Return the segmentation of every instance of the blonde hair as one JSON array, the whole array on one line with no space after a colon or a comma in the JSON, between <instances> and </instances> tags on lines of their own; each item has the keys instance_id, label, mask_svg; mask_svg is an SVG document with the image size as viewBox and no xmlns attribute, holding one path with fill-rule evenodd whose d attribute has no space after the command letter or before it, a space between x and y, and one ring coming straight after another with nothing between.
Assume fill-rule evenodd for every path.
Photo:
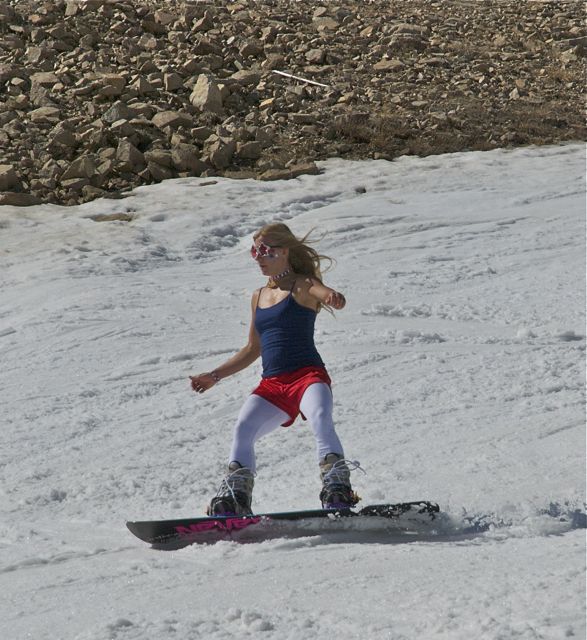
<instances>
[{"instance_id":1,"label":"blonde hair","mask_svg":"<svg viewBox=\"0 0 587 640\"><path fill-rule=\"evenodd\" d=\"M254 235L254 240L261 238L266 239L271 246L289 248L289 262L292 268L295 273L317 279L318 281L322 282L322 263L327 260L329 268L333 263L333 259L325 255L318 253L314 248L309 245L309 237L313 230L309 232L301 238L296 237L287 225L283 223L270 223L258 230ZM320 303L320 307L325 307L330 310L329 306Z\"/></svg>"}]
</instances>

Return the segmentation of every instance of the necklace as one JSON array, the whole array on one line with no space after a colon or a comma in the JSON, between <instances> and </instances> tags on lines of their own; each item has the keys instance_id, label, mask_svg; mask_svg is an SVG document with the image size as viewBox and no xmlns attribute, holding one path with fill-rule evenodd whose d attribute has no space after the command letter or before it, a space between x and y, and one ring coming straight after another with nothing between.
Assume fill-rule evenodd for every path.
<instances>
[{"instance_id":1,"label":"necklace","mask_svg":"<svg viewBox=\"0 0 587 640\"><path fill-rule=\"evenodd\" d=\"M278 281L282 279L291 273L291 269L287 267L287 269L280 273L276 275L270 277L269 285L272 287L276 287L278 283Z\"/></svg>"}]
</instances>

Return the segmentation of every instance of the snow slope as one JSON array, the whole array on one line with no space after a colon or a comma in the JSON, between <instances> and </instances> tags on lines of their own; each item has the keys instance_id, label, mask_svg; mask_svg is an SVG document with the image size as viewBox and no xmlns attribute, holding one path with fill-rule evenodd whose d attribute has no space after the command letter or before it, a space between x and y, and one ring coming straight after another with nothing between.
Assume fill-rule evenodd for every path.
<instances>
[{"instance_id":1,"label":"snow slope","mask_svg":"<svg viewBox=\"0 0 587 640\"><path fill-rule=\"evenodd\" d=\"M0 208L0 474L0 617L3 637L13 639L106 640L288 638L495 640L585 638L585 537L580 518L568 516L585 504L585 370L584 147L580 144L384 161L322 163L323 174L279 183L186 178L139 189L123 200L101 200L77 207ZM354 473L355 487L367 503L421 499L435 500L458 521L465 511L500 525L476 537L442 536L417 539L359 531L352 537L327 533L249 543L231 540L169 552L152 550L125 530L125 520L185 517L201 513L222 476L236 412L260 375L256 364L200 397L190 392L188 375L213 368L244 344L248 330L250 294L263 281L248 254L253 230L272 220L285 220L299 236L314 227L318 248L337 260L324 279L347 295L347 309L318 319L317 344L333 378L337 427L349 458L360 460L368 475ZM319 488L313 440L308 426L300 421L260 442L254 509L264 511L316 507ZM94 216L107 213L133 213L133 222L94 222Z\"/></svg>"}]
</instances>

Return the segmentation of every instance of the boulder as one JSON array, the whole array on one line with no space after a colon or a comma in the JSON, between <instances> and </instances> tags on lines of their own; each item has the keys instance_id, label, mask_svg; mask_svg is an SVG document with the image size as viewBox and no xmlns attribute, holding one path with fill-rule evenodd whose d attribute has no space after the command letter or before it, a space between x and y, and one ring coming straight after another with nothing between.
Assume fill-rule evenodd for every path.
<instances>
[{"instance_id":1,"label":"boulder","mask_svg":"<svg viewBox=\"0 0 587 640\"><path fill-rule=\"evenodd\" d=\"M271 181L291 179L292 177L291 171L288 169L268 169L260 174L258 177L259 180L264 181Z\"/></svg>"},{"instance_id":2,"label":"boulder","mask_svg":"<svg viewBox=\"0 0 587 640\"><path fill-rule=\"evenodd\" d=\"M150 164L157 164L163 167L170 168L174 167L171 150L163 149L153 149L155 150L148 151L144 153L145 160Z\"/></svg>"},{"instance_id":3,"label":"boulder","mask_svg":"<svg viewBox=\"0 0 587 640\"><path fill-rule=\"evenodd\" d=\"M63 182L75 178L84 178L91 179L96 172L96 166L94 158L88 155L84 155L79 157L71 163L61 176L61 182Z\"/></svg>"},{"instance_id":4,"label":"boulder","mask_svg":"<svg viewBox=\"0 0 587 640\"><path fill-rule=\"evenodd\" d=\"M137 115L135 111L123 102L116 102L102 114L101 118L105 123L111 124L120 120L130 120Z\"/></svg>"},{"instance_id":5,"label":"boulder","mask_svg":"<svg viewBox=\"0 0 587 640\"><path fill-rule=\"evenodd\" d=\"M174 111L163 111L154 115L151 121L154 125L160 129L170 128L175 129L179 127L191 128L193 125L193 117L184 112Z\"/></svg>"},{"instance_id":6,"label":"boulder","mask_svg":"<svg viewBox=\"0 0 587 640\"><path fill-rule=\"evenodd\" d=\"M128 140L121 140L116 150L116 160L118 168L121 171L136 174L143 170L146 166L146 162L143 154Z\"/></svg>"},{"instance_id":7,"label":"boulder","mask_svg":"<svg viewBox=\"0 0 587 640\"><path fill-rule=\"evenodd\" d=\"M399 60L395 59L383 59L372 66L375 71L385 72L384 73L401 71L405 68L405 64Z\"/></svg>"},{"instance_id":8,"label":"boulder","mask_svg":"<svg viewBox=\"0 0 587 640\"><path fill-rule=\"evenodd\" d=\"M15 187L19 184L19 180L15 170L13 166L5 164L0 164L0 191L7 191Z\"/></svg>"},{"instance_id":9,"label":"boulder","mask_svg":"<svg viewBox=\"0 0 587 640\"><path fill-rule=\"evenodd\" d=\"M59 79L54 72L41 72L32 74L30 78L31 84L31 89L40 87L45 88L50 88L59 82Z\"/></svg>"},{"instance_id":10,"label":"boulder","mask_svg":"<svg viewBox=\"0 0 587 640\"><path fill-rule=\"evenodd\" d=\"M59 108L55 107L39 107L29 113L29 117L33 123L43 124L52 123L54 124L59 122L61 116L61 112Z\"/></svg>"},{"instance_id":11,"label":"boulder","mask_svg":"<svg viewBox=\"0 0 587 640\"><path fill-rule=\"evenodd\" d=\"M173 92L183 88L184 79L177 73L165 73L163 77L163 81L165 90L168 91Z\"/></svg>"},{"instance_id":12,"label":"boulder","mask_svg":"<svg viewBox=\"0 0 587 640\"><path fill-rule=\"evenodd\" d=\"M67 147L72 149L76 147L78 143L75 133L61 123L52 129L49 138L48 143L50 147L55 146L60 146Z\"/></svg>"},{"instance_id":13,"label":"boulder","mask_svg":"<svg viewBox=\"0 0 587 640\"><path fill-rule=\"evenodd\" d=\"M220 116L224 114L222 95L219 85L210 77L204 74L200 74L196 83L190 96L190 103L199 110L212 113Z\"/></svg>"},{"instance_id":14,"label":"boulder","mask_svg":"<svg viewBox=\"0 0 587 640\"><path fill-rule=\"evenodd\" d=\"M224 140L220 139L209 146L207 151L208 151L209 160L214 167L221 170L225 169L229 166L236 151L236 143L232 140Z\"/></svg>"},{"instance_id":15,"label":"boulder","mask_svg":"<svg viewBox=\"0 0 587 640\"><path fill-rule=\"evenodd\" d=\"M162 165L155 162L147 162L147 169L153 179L158 182L176 177L176 174L173 169Z\"/></svg>"},{"instance_id":16,"label":"boulder","mask_svg":"<svg viewBox=\"0 0 587 640\"><path fill-rule=\"evenodd\" d=\"M525 3L523 12L516 10L514 1L452 4L422 0L400 3L362 2L304 4L294 0L215 2L197 0L134 2L126 0L11 0L0 3L0 145L2 156L4 184L16 183L5 192L26 190L48 202L71 204L170 177L211 173L241 178L256 173L264 179L288 178L317 170L311 161L331 157L382 158L523 144L549 144L585 138L584 95L587 35L581 3Z\"/></svg>"},{"instance_id":17,"label":"boulder","mask_svg":"<svg viewBox=\"0 0 587 640\"><path fill-rule=\"evenodd\" d=\"M256 141L249 141L247 142L237 143L236 152L239 158L250 160L256 160L260 158L262 154L263 147L261 143Z\"/></svg>"},{"instance_id":18,"label":"boulder","mask_svg":"<svg viewBox=\"0 0 587 640\"><path fill-rule=\"evenodd\" d=\"M237 83L242 86L252 86L257 85L261 78L261 74L259 72L251 70L241 70L231 75L231 79Z\"/></svg>"},{"instance_id":19,"label":"boulder","mask_svg":"<svg viewBox=\"0 0 587 640\"><path fill-rule=\"evenodd\" d=\"M0 205L20 206L24 207L38 205L42 203L42 199L33 194L17 192L0 192Z\"/></svg>"},{"instance_id":20,"label":"boulder","mask_svg":"<svg viewBox=\"0 0 587 640\"><path fill-rule=\"evenodd\" d=\"M186 144L178 144L171 150L171 160L176 170L182 172L188 171L194 175L199 175L209 167L200 159L200 151L197 146Z\"/></svg>"},{"instance_id":21,"label":"boulder","mask_svg":"<svg viewBox=\"0 0 587 640\"><path fill-rule=\"evenodd\" d=\"M126 86L126 78L120 74L104 74L98 81L100 88L98 92L98 95L105 98L117 97L122 94Z\"/></svg>"},{"instance_id":22,"label":"boulder","mask_svg":"<svg viewBox=\"0 0 587 640\"><path fill-rule=\"evenodd\" d=\"M264 52L264 45L262 41L256 40L249 40L243 44L240 49L239 52L243 58L252 57L256 57L261 56Z\"/></svg>"}]
</instances>

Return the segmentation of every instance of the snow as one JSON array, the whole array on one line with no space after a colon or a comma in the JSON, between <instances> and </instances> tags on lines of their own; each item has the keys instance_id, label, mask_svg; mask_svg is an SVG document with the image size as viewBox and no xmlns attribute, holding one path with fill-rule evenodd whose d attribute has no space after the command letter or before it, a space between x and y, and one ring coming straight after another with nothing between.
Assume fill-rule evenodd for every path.
<instances>
[{"instance_id":1,"label":"snow","mask_svg":"<svg viewBox=\"0 0 587 640\"><path fill-rule=\"evenodd\" d=\"M585 638L585 538L581 520L568 515L585 506L585 450L584 145L569 145L354 163L334 159L321 164L324 173L279 183L189 178L141 188L121 200L99 200L77 207L0 208L0 405L1 409L0 572L2 636L10 639L107 640L278 638L521 640ZM317 247L337 261L324 279L347 296L347 309L318 319L316 340L333 380L336 425L349 458L359 460L368 474L353 474L364 504L423 499L436 501L456 522L467 512L497 525L481 535L413 538L358 528L354 535L319 530L289 538L227 540L170 551L153 550L127 532L124 521L200 515L221 479L237 409L260 377L257 363L201 396L190 391L188 376L218 366L247 340L251 291L263 282L248 253L253 230L272 220L286 221L299 236L313 228ZM317 507L319 486L313 440L307 424L300 422L261 441L253 507L260 512ZM132 222L94 222L98 214L132 213Z\"/></svg>"}]
</instances>

